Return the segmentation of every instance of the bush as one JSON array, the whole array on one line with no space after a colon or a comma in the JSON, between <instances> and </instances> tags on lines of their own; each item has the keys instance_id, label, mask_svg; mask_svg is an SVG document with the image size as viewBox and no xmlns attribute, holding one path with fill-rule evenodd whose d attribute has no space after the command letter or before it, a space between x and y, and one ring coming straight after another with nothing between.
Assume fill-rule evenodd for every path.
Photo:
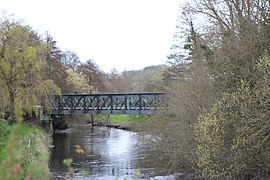
<instances>
[{"instance_id":1,"label":"bush","mask_svg":"<svg viewBox=\"0 0 270 180\"><path fill-rule=\"evenodd\" d=\"M22 165L24 169L24 174L30 176L35 179L49 179L50 175L49 166L48 167L50 155L50 145L52 142L48 135L40 129L35 129L25 135L21 143L20 149L20 153L22 157Z\"/></svg>"},{"instance_id":2,"label":"bush","mask_svg":"<svg viewBox=\"0 0 270 180\"><path fill-rule=\"evenodd\" d=\"M270 163L270 93L270 57L267 56L260 59L254 68L256 73L253 76L253 80L248 82L242 81L241 85L234 93L225 93L222 99L216 103L210 110L201 114L195 131L197 144L197 169L201 177L207 179L268 179L270 175L269 169Z\"/></svg>"},{"instance_id":3,"label":"bush","mask_svg":"<svg viewBox=\"0 0 270 180\"><path fill-rule=\"evenodd\" d=\"M6 121L1 121L0 128L1 136L0 138L4 141L1 141L0 152L0 168L1 178L6 179L43 179L45 180L50 179L50 173L48 165L49 163L50 148L51 140L47 134L43 130L33 127L20 125L19 123L12 126L12 127L7 124Z\"/></svg>"},{"instance_id":4,"label":"bush","mask_svg":"<svg viewBox=\"0 0 270 180\"><path fill-rule=\"evenodd\" d=\"M5 140L10 130L10 126L8 126L8 124L6 120L4 120L0 119L0 151L1 149L4 145Z\"/></svg>"}]
</instances>

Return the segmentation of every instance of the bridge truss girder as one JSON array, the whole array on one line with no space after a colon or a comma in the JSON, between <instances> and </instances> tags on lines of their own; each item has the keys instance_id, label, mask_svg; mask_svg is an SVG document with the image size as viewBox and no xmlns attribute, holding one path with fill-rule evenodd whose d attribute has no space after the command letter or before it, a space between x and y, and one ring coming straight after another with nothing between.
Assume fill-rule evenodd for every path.
<instances>
[{"instance_id":1,"label":"bridge truss girder","mask_svg":"<svg viewBox=\"0 0 270 180\"><path fill-rule=\"evenodd\" d=\"M74 94L58 96L55 97L54 107L52 110L52 114L155 114L161 109L162 101L163 101L162 97L162 93L133 93L131 94Z\"/></svg>"}]
</instances>

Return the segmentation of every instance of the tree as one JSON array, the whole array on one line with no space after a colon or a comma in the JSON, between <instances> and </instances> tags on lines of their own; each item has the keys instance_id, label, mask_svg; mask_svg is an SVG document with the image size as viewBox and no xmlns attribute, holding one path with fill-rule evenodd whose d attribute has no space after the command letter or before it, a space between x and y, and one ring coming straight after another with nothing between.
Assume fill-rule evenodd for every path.
<instances>
[{"instance_id":1,"label":"tree","mask_svg":"<svg viewBox=\"0 0 270 180\"><path fill-rule=\"evenodd\" d=\"M75 52L68 50L66 50L63 54L62 58L61 56L61 61L63 64L69 68L71 68L74 72L77 68L81 63L79 59L79 58Z\"/></svg>"},{"instance_id":2,"label":"tree","mask_svg":"<svg viewBox=\"0 0 270 180\"><path fill-rule=\"evenodd\" d=\"M251 81L252 68L260 56L266 53L269 53L270 46L269 39L270 37L269 32L270 28L269 23L269 9L270 5L268 0L263 0L256 1L250 0L245 0L241 1L237 0L228 1L224 0L219 1L213 0L194 0L190 7L195 15L200 15L202 20L207 18L208 22L205 22L205 27L202 31L203 37L208 48L209 48L214 52L208 60L211 76L216 79L216 89L221 92L225 90L229 90L234 91L243 78L249 78Z\"/></svg>"},{"instance_id":3,"label":"tree","mask_svg":"<svg viewBox=\"0 0 270 180\"><path fill-rule=\"evenodd\" d=\"M55 74L54 73L54 67L55 61L60 61L63 56L63 54L62 52L56 44L57 43L49 33L50 32L46 32L45 35L44 41L46 49L46 50L43 55L43 59L47 61L48 65L48 71L45 72L48 72L48 78L51 79L53 78Z\"/></svg>"},{"instance_id":4,"label":"tree","mask_svg":"<svg viewBox=\"0 0 270 180\"><path fill-rule=\"evenodd\" d=\"M60 49L57 45L57 43L49 33L47 32L43 41L45 45L45 50L42 54L42 59L47 62L48 65L44 73L45 78L48 79L52 79L59 88L61 89L62 93L66 93L72 91L73 87L69 84L68 85L67 79L68 75L66 71L67 71L67 67L61 62L62 59L65 55Z\"/></svg>"},{"instance_id":5,"label":"tree","mask_svg":"<svg viewBox=\"0 0 270 180\"><path fill-rule=\"evenodd\" d=\"M179 9L181 10L177 17L177 23L175 31L176 30L173 36L172 44L170 48L170 53L167 57L168 61L171 65L184 64L186 64L190 62L191 55L191 51L189 51L193 49L193 46L196 41L196 32L195 32L193 24L194 18L192 15L191 9L189 6L181 7L180 5Z\"/></svg>"},{"instance_id":6,"label":"tree","mask_svg":"<svg viewBox=\"0 0 270 180\"><path fill-rule=\"evenodd\" d=\"M269 86L267 81L269 72L268 60L262 67L265 71L264 76L257 68L261 61L259 57L269 54L270 41L269 37L269 1L265 0L254 1L250 0L234 0L230 1L224 0L193 0L183 8L184 16L181 17L189 28L183 32L187 35L186 42L177 40L178 44L173 46L178 53L184 48L188 50L188 61L183 62L186 58L172 53L170 61L172 65L164 75L164 79L167 85L169 110L155 118L150 124L148 131L157 137L153 142L164 156L171 158L171 167L183 172L188 165L187 171L197 172L205 179L262 179L268 177L267 166L269 166L269 140L268 111L268 96ZM175 38L185 37L180 30ZM199 127L193 129L197 123Z\"/></svg>"},{"instance_id":7,"label":"tree","mask_svg":"<svg viewBox=\"0 0 270 180\"><path fill-rule=\"evenodd\" d=\"M89 85L86 76L81 72L75 72L70 68L68 69L67 70L68 77L67 80L68 84L69 84L73 87L74 87L73 91L68 93L76 92L75 93L79 92L80 93L93 93L93 86Z\"/></svg>"},{"instance_id":8,"label":"tree","mask_svg":"<svg viewBox=\"0 0 270 180\"><path fill-rule=\"evenodd\" d=\"M192 8L195 13L200 13L201 15L205 15L212 25L213 24L218 27L217 30L220 34L232 33L235 35L244 35L241 33L244 33L246 28L252 23L256 23L256 27L263 27L269 23L269 11L270 4L268 0L260 0L256 1L250 0L233 0L229 1L223 0L219 1L215 0L194 0Z\"/></svg>"},{"instance_id":9,"label":"tree","mask_svg":"<svg viewBox=\"0 0 270 180\"><path fill-rule=\"evenodd\" d=\"M270 98L269 94L270 88L269 77L270 79L270 58L269 55L259 59L257 64L254 67L256 83L242 80L241 86L234 92L224 93L222 98L217 102L213 106L210 111L205 111L199 118L199 122L196 127L197 153L197 160L198 170L202 178L207 179L268 179L270 175L269 169L270 157L270 123L269 118Z\"/></svg>"},{"instance_id":10,"label":"tree","mask_svg":"<svg viewBox=\"0 0 270 180\"><path fill-rule=\"evenodd\" d=\"M172 171L191 173L195 172L194 168L196 164L194 163L196 148L196 143L195 139L194 126L197 122L199 116L203 109L208 109L216 96L216 93L212 90L213 83L209 75L207 60L207 52L204 47L203 49L204 41L199 33L197 33L192 23L189 23L190 27L186 41L181 44L178 44L178 48L183 48L185 45L189 54L188 59L174 59L172 64L163 75L163 81L166 85L163 91L167 93L166 97L167 107L166 111L161 113L151 121L147 121L143 128L145 129L155 137L158 137L153 140L152 144L156 146L160 157L164 157L171 160L168 168Z\"/></svg>"},{"instance_id":11,"label":"tree","mask_svg":"<svg viewBox=\"0 0 270 180\"><path fill-rule=\"evenodd\" d=\"M195 19L190 8L185 6L178 22L178 29L182 29L182 35L174 36L174 38L181 38L186 40L176 41L180 44L173 45L180 50L185 50L185 55L179 56L174 56L173 59L169 59L171 66L167 69L163 75L163 80L167 87L165 91L168 95L168 110L159 117L156 123L157 128L156 133L159 133L161 137L161 141L158 146L160 151L167 157L171 159L171 168L181 172L194 173L195 162L194 161L196 148L194 126L197 122L199 116L203 109L208 109L217 95L213 90L213 83L209 71L208 60L212 52L209 49L204 38L203 34L201 34L198 27L194 23Z\"/></svg>"},{"instance_id":12,"label":"tree","mask_svg":"<svg viewBox=\"0 0 270 180\"><path fill-rule=\"evenodd\" d=\"M107 76L106 88L109 92L116 93L124 92L125 90L124 81L123 83L123 78L119 72L115 69L113 68L109 74Z\"/></svg>"},{"instance_id":13,"label":"tree","mask_svg":"<svg viewBox=\"0 0 270 180\"><path fill-rule=\"evenodd\" d=\"M20 107L26 112L32 112L32 106L43 103L49 106L50 108L49 95L60 93L59 88L54 84L52 80L45 80L42 75L42 71L46 68L46 63L40 55L44 52L44 45L38 35L27 26L24 26L17 22L7 19L3 19L0 25L0 38L1 42L0 51L0 78L2 93L7 98L5 106L6 110L9 114L9 118L13 120L15 110Z\"/></svg>"},{"instance_id":14,"label":"tree","mask_svg":"<svg viewBox=\"0 0 270 180\"><path fill-rule=\"evenodd\" d=\"M202 29L200 38L204 44L200 46L207 52L205 60L208 79L215 86L214 94L217 94L216 101L211 109L203 107L205 111L197 117L199 124L196 130L197 148L197 161L198 171L201 176L206 179L263 179L270 176L263 164L269 164L269 143L268 139L269 135L268 127L263 123L268 121L264 118L269 115L263 110L268 108L268 98L267 93L269 85L262 79L267 79L269 66L267 61L263 58L266 63L262 66L266 74L262 75L262 71L259 71L257 67L261 62L261 57L269 54L270 41L269 36L269 1L262 0L258 1L245 0L241 1L236 0L228 1L223 0L219 1L211 0L195 0L195 4L191 5L194 13L199 14L203 17L202 20L207 19L206 28ZM194 51L193 58L201 54ZM213 96L210 92L208 95Z\"/></svg>"},{"instance_id":15,"label":"tree","mask_svg":"<svg viewBox=\"0 0 270 180\"><path fill-rule=\"evenodd\" d=\"M128 76L128 72L122 74L123 78L124 84L128 84L129 81L131 83L130 88L132 92L161 92L163 88L162 81L162 76L164 72L167 67L163 65L159 65L157 66L149 66L144 68L144 69L132 72L132 75Z\"/></svg>"},{"instance_id":16,"label":"tree","mask_svg":"<svg viewBox=\"0 0 270 180\"><path fill-rule=\"evenodd\" d=\"M107 90L104 82L106 81L105 73L101 70L100 69L96 63L92 60L89 60L85 63L83 63L79 65L77 70L78 72L82 72L87 80L88 84L91 84L96 91L101 92L106 92L106 90Z\"/></svg>"},{"instance_id":17,"label":"tree","mask_svg":"<svg viewBox=\"0 0 270 180\"><path fill-rule=\"evenodd\" d=\"M173 37L173 43L171 47L171 53L167 57L169 66L163 75L164 83L168 84L168 82L180 81L184 81L192 79L195 72L190 68L195 67L196 69L197 64L204 63L212 55L212 51L209 47L207 43L211 43L205 40L200 32L200 28L194 23L199 18L195 16L192 9L189 4L180 8L181 12L178 16L177 21L176 31Z\"/></svg>"}]
</instances>

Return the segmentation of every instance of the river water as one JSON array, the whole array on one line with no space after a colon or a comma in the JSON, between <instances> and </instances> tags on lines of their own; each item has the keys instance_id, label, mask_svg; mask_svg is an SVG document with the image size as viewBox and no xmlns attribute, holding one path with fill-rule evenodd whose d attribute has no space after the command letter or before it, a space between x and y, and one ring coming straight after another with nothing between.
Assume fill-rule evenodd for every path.
<instances>
[{"instance_id":1,"label":"river water","mask_svg":"<svg viewBox=\"0 0 270 180\"><path fill-rule=\"evenodd\" d=\"M72 125L66 132L56 133L53 138L54 142L54 146L51 159L51 170L54 179L63 179L67 170L63 163L64 159L73 158L73 163L72 167L75 169L75 173L71 177L71 179L82 179L105 180L140 179L151 179L155 180L168 179L166 180L177 179L175 174L166 176L166 171L164 171L164 163L157 156L153 149L144 143L142 138L136 133L128 131L111 128L101 127L93 127L90 125ZM84 154L79 154L75 152L75 146L79 144L84 151ZM88 171L86 176L78 172L82 170Z\"/></svg>"}]
</instances>

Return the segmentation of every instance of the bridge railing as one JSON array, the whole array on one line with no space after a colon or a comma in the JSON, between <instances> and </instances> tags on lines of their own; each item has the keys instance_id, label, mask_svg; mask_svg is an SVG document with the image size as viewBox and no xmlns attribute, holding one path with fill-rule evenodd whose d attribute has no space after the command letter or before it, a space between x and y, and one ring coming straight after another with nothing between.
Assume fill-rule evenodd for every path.
<instances>
[{"instance_id":1,"label":"bridge railing","mask_svg":"<svg viewBox=\"0 0 270 180\"><path fill-rule=\"evenodd\" d=\"M52 110L52 114L155 114L161 109L164 104L163 93L131 93L129 94L72 94L59 96L55 96L54 108Z\"/></svg>"}]
</instances>

